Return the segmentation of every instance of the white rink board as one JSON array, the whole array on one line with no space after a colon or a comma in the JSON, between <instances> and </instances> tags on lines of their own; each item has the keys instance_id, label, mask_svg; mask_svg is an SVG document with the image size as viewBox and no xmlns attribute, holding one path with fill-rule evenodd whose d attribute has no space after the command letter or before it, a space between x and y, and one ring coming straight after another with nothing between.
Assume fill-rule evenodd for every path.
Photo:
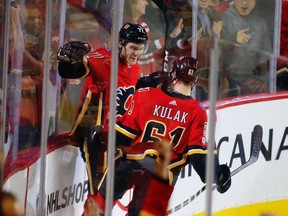
<instances>
[{"instance_id":1,"label":"white rink board","mask_svg":"<svg viewBox=\"0 0 288 216\"><path fill-rule=\"evenodd\" d=\"M225 108L217 110L217 122L215 139L217 144L225 136L227 141L222 143L219 151L220 159L220 163L226 163L230 166L231 157L236 138L236 136L242 137L246 160L249 159L251 134L254 126L258 124L263 127L263 144L268 150L269 139L272 146L271 151L271 159L266 160L261 151L258 161L237 174L232 179L232 186L226 193L220 194L216 191L213 192L213 211L260 202L265 202L275 200L288 199L288 189L287 184L288 180L288 176L286 164L288 163L288 115L286 114L288 109L288 99L283 100L269 101L239 105L239 106ZM185 179L180 179L177 183L170 202L170 206L173 210L173 215L192 215L204 211L205 207L205 192L198 197L193 201L183 207L183 201L189 198L193 195L204 185L200 180L195 171L193 169L192 177ZM240 157L235 157L232 161L231 172L241 165ZM283 146L277 159L276 158L280 146ZM234 155L239 152L239 148L235 148ZM176 205L180 209L175 212ZM188 191L193 193L187 195Z\"/></svg>"},{"instance_id":2,"label":"white rink board","mask_svg":"<svg viewBox=\"0 0 288 216\"><path fill-rule=\"evenodd\" d=\"M232 178L232 186L226 193L220 194L216 191L213 192L213 211L260 202L284 199L288 199L288 186L287 188L288 176L287 168L288 160L288 95L282 97L267 99L265 97L264 101L254 100L250 100L246 103L227 105L222 106L217 110L216 143L218 144L220 140L227 140L222 142L219 152L220 156L220 163L226 163L231 166L231 171L241 165L241 160L239 154L239 139L243 141L243 155L247 161L249 157L250 151L251 132L256 124L263 126L263 144L268 151L270 143L271 148L267 155L271 154L271 158L266 159L261 152L257 162L239 173ZM49 154L47 158L47 175L46 182L47 200L53 201L52 196L54 196L54 205L49 204L51 212L46 211L47 215L55 216L66 215L81 215L85 198L89 192L86 190L87 180L86 169L78 150L71 147L63 147ZM173 210L171 215L183 216L196 214L203 211L205 207L205 192L191 202L189 198L197 192L204 184L202 183L194 170L192 170L192 176L179 179L176 185L170 201L169 208ZM28 168L13 175L5 183L4 188L17 192L26 190L28 186L30 190L27 196L27 212L29 209L29 215L35 215L36 209L37 195L39 191L39 160L29 168L29 172L27 172ZM126 214L117 204L113 211L113 215L121 216ZM126 206L130 197L128 193L121 202ZM69 190L73 192L68 203L67 199ZM27 173L29 173L29 184L26 184ZM182 202L188 199L184 207ZM21 202L25 199L22 195ZM231 160L231 155L235 156Z\"/></svg>"},{"instance_id":3,"label":"white rink board","mask_svg":"<svg viewBox=\"0 0 288 216\"><path fill-rule=\"evenodd\" d=\"M88 185L85 165L80 155L78 148L67 146L56 150L47 155L46 170L47 170L46 179L46 205L48 206L45 215L57 216L70 215L78 216L82 214L84 202L88 193ZM13 192L24 201L24 199L22 191L27 189L26 200L27 198L26 211L26 216L36 216L37 208L37 202L39 198L40 170L40 158L36 163L24 170L16 173L5 182L4 188ZM27 179L27 173L29 173L29 177ZM49 201L50 199L50 205L48 205Z\"/></svg>"}]
</instances>

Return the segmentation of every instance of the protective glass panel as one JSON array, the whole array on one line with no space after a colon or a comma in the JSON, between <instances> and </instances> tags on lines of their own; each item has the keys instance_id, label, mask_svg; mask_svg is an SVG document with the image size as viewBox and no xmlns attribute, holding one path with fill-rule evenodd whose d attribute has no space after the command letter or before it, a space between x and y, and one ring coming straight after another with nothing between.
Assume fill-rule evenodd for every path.
<instances>
[{"instance_id":1,"label":"protective glass panel","mask_svg":"<svg viewBox=\"0 0 288 216\"><path fill-rule=\"evenodd\" d=\"M1 30L1 35L0 39L1 43L1 47L4 47L4 38L5 30L4 26L6 25L4 25L5 19L5 12L4 14L5 2L4 4L2 0L0 3L0 14ZM2 61L4 54L4 49L2 49L0 55L1 55L1 59L0 66L2 73L1 71L0 80L1 89L2 89L3 81L3 74L4 74L2 70L3 66L3 61Z\"/></svg>"},{"instance_id":2,"label":"protective glass panel","mask_svg":"<svg viewBox=\"0 0 288 216\"><path fill-rule=\"evenodd\" d=\"M5 159L3 177L4 189L15 193L24 208L28 193L30 197L30 189L34 187L32 202L32 206L30 200L27 203L27 214L29 211L36 213L36 201L39 188L39 173L37 174L39 167L36 162L40 157L41 122L42 102L42 93L43 73L42 66L43 64L42 57L44 50L44 32L45 15L43 12L43 7L37 7L30 1L25 2L11 1L10 12L9 58L9 62L6 117L7 125L7 139L4 148L4 153ZM30 209L33 205L34 210Z\"/></svg>"},{"instance_id":3,"label":"protective glass panel","mask_svg":"<svg viewBox=\"0 0 288 216\"><path fill-rule=\"evenodd\" d=\"M283 57L275 58L272 52L274 25L264 13L269 14L274 18L275 3L269 2L269 6L259 1L254 9L256 13L247 17L244 23L237 23L242 20L237 18L236 9L232 13L230 8L223 16L223 24L219 43L202 43L210 49L205 57L209 58L207 67L200 70L197 86L196 96L207 109L208 121L214 120L210 111L213 107L213 98L215 93L217 101L216 106L215 142L219 155L220 164L227 164L231 171L232 176L232 184L228 191L221 195L214 187L212 194L212 207L208 207L216 215L230 215L234 214L249 215L285 215L287 198L283 190L279 179L287 179L287 175L281 172L281 168L276 168L276 161L280 161L284 165L286 161L281 155L285 141L282 133L286 134L286 124L280 120L283 116L279 115L279 121L269 117L275 107L281 110L283 105L287 106L287 99L279 100L283 95L281 88L287 86L285 79L287 67L287 58ZM209 214L207 207L207 189L193 168L188 166L181 172L181 177L176 184L170 202L170 215L200 215ZM261 181L263 174L262 170L267 170L270 166L275 168L273 178ZM198 52L206 53L201 44L197 50L200 68L206 65L201 63L204 59ZM246 41L237 41L236 33L243 28L247 32L243 35ZM235 8L239 2L245 6L245 10L257 1L234 1ZM273 153L272 139L281 144L280 150ZM275 181L279 182L279 186L270 187L268 182ZM217 73L217 79L211 81L211 73ZM263 131L263 138L261 134L261 126ZM272 135L272 130L278 135ZM252 22L258 21L258 25ZM215 84L216 88L211 89ZM244 7L238 9L241 11ZM261 152L259 146L261 144ZM188 175L192 177L184 177Z\"/></svg>"},{"instance_id":4,"label":"protective glass panel","mask_svg":"<svg viewBox=\"0 0 288 216\"><path fill-rule=\"evenodd\" d=\"M87 5L82 5L82 1L68 1L66 7L66 20L65 24L64 41L81 41L88 42L93 50L96 49L106 47L108 46L110 34L111 24L110 7L107 2L95 1L87 1ZM73 79L61 80L64 84L63 93L61 96L60 113L60 131L70 130L73 125L78 112L79 112L79 104L82 88L83 88L85 79L83 78L77 78ZM85 97L85 91L84 93L83 97Z\"/></svg>"},{"instance_id":5,"label":"protective glass panel","mask_svg":"<svg viewBox=\"0 0 288 216\"><path fill-rule=\"evenodd\" d=\"M248 56L251 52L264 58L269 59L268 63L270 70L267 75L263 74L253 74L253 78L248 78L249 82L245 81L245 85L240 85L240 92L244 89L245 93L239 96L220 100L217 105L217 113L216 140L220 157L220 163L227 163L231 170L233 176L231 188L225 194L220 194L215 191L213 195L213 209L215 213L224 214L235 214L239 213L243 214L260 215L285 215L286 208L285 203L287 200L286 191L282 189L281 182L282 179L287 179L286 173L281 173L282 168L275 164L285 164L286 162L283 156L283 148L285 136L287 128L286 124L280 119L284 118L280 115L270 116L272 113L280 111L287 102L286 98L282 99L285 87L285 68L280 66L281 62L287 64L287 57L274 58L271 53L255 52L255 50L246 47L245 51ZM268 176L263 179L263 170L273 169L273 174L270 179ZM271 93L263 90L264 86L269 89L276 90ZM271 187L269 182L276 182L277 186ZM261 139L261 130L258 126L262 126L263 134ZM220 43L220 47L226 46L226 43ZM229 203L224 203L224 199L229 199ZM221 65L221 54L218 59ZM273 64L277 65L277 69L272 67ZM260 151L256 148L260 143ZM249 181L248 179L254 179L254 181Z\"/></svg>"},{"instance_id":6,"label":"protective glass panel","mask_svg":"<svg viewBox=\"0 0 288 216\"><path fill-rule=\"evenodd\" d=\"M14 193L25 211L26 215L37 215L40 208L46 204L41 203L40 194L46 191L43 179L46 179L43 167L43 163L46 159L46 154L41 154L41 149L43 146L43 151L48 153L55 149L59 144L58 137L55 136L56 128L57 98L57 70L56 72L57 62L56 56L59 40L59 2L55 1L51 2L51 24L53 31L46 35L51 34L51 46L45 51L45 39L46 5L46 1L38 1L11 1L10 12L9 58L9 62L6 117L7 123L7 139L4 145L4 152L5 160L3 174L3 179L4 189ZM48 117L46 121L42 123L42 114ZM43 88L47 84L47 88L44 95ZM42 136L49 139L43 142ZM44 147L48 141L48 149ZM46 56L48 56L48 61L44 61ZM47 64L48 71L44 73ZM42 128L46 128L43 135ZM49 165L47 169L51 171Z\"/></svg>"},{"instance_id":7,"label":"protective glass panel","mask_svg":"<svg viewBox=\"0 0 288 216\"><path fill-rule=\"evenodd\" d=\"M121 8L113 8L114 1L95 1L85 0L52 1L51 45L49 63L49 79L45 80L43 72L46 1L18 1L19 11L12 12L11 35L11 68L9 72L8 111L9 127L8 140L5 146L4 188L16 193L28 215L37 215L38 207L48 215L81 215L84 210L96 211L95 206L87 205L88 193L97 203L99 212L103 214L107 185L107 156L107 142L110 135L109 128L110 78L115 75L109 72L112 64L110 49L119 46L119 65L116 94L116 141L114 193L108 194L113 203L113 215L135 215L155 210L155 203L164 203L164 207L156 215L187 215L203 215L205 211L205 197L210 195L204 190L205 170L198 159L189 159L195 154L205 155L205 145L210 134L208 126L214 117L208 111L216 109L215 143L219 153L220 164L225 164L234 172L231 186L226 193L220 195L215 188L212 193L212 213L227 213L250 215L271 212L282 214L287 192L281 188L288 179L275 162L285 163L285 139L287 132L283 115L275 117L269 113L284 113L287 106L287 86L286 71L287 58L272 56L275 35L274 22L275 0L247 0L219 1L185 0L162 1L130 0L123 1L123 15ZM148 34L148 45L129 46L129 40L139 40L124 34L128 42L120 38L120 44L112 44L111 31L114 10L120 10L123 16L118 18L122 25L127 22L141 24ZM62 60L73 61L74 66L80 62L85 64L75 70L70 67L59 68L60 62L56 60L58 48L72 41L89 43L91 49L83 60L79 48L64 47L66 54ZM234 170L250 161L251 143L256 142L252 134L255 124L263 127L262 149L259 158L236 175ZM134 98L136 80L157 71L154 75L158 89L141 89ZM170 78L167 74L173 69L172 77L181 79L198 80L191 92L191 86L184 90L172 83L173 89L164 83ZM165 156L166 142L157 147L153 142L166 139L172 148L172 161L169 165L170 172L161 172L161 161ZM41 128L46 123L48 140L45 165L40 159ZM196 70L182 68L186 64L180 56L196 56L199 63L199 73L195 74ZM42 107L42 82L48 83L48 94L45 107ZM45 200L39 204L41 182L45 186ZM274 174L263 180L262 170L273 170ZM40 122L42 110L48 117L48 122ZM141 87L156 85L148 78ZM165 184L150 173L155 173L166 180ZM254 15L249 19L243 18L251 9ZM141 36L143 29L136 27L137 36ZM188 100L188 96L192 96L202 104ZM41 175L42 165L46 167L45 173ZM277 186L271 187L269 182L277 182ZM192 119L194 113L201 117ZM162 156L155 163L160 151ZM235 5L241 5L237 13ZM261 176L261 184L255 184ZM133 66L138 61L139 69ZM205 112L208 116L208 125L205 118ZM174 186L173 193L168 183ZM273 203L278 209L271 208ZM178 66L173 63L178 60ZM246 207L252 203L252 208ZM213 97L216 103L214 108Z\"/></svg>"},{"instance_id":8,"label":"protective glass panel","mask_svg":"<svg viewBox=\"0 0 288 216\"><path fill-rule=\"evenodd\" d=\"M5 80L4 71L6 70L4 67L5 63L4 62L4 58L5 52L4 54L4 49L5 31L5 16L4 9L6 4L2 1L0 1L0 29L1 33L0 40L0 47L4 48L0 50L0 71L1 69L0 76L0 118L2 123L4 115L3 113L4 111L3 106L5 106L4 99L4 87L3 89L4 83L4 78ZM5 141L5 126L3 129L3 123L0 128L1 132L1 137L0 139ZM1 142L0 146L2 150L3 148L3 142ZM2 166L4 164L1 164L1 168ZM4 134L4 138L3 136Z\"/></svg>"}]
</instances>

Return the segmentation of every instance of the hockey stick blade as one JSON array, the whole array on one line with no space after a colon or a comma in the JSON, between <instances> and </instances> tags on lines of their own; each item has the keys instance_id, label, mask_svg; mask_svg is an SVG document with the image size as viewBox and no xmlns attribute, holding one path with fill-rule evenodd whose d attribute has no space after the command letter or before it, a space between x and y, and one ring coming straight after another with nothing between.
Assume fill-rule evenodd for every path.
<instances>
[{"instance_id":1,"label":"hockey stick blade","mask_svg":"<svg viewBox=\"0 0 288 216\"><path fill-rule=\"evenodd\" d=\"M263 131L262 126L258 125L255 125L253 129L252 136L251 149L250 156L247 162L242 165L231 172L231 177L235 175L241 171L254 163L258 160L262 143ZM206 190L206 185L204 185L204 186L188 199L179 204L174 208L170 208L168 211L168 215L172 213L173 211L173 209L180 208L181 208L181 205L183 205L183 207L187 205L187 202L191 202L195 199ZM213 184L212 189L213 192L217 187L217 185L215 184Z\"/></svg>"},{"instance_id":2,"label":"hockey stick blade","mask_svg":"<svg viewBox=\"0 0 288 216\"><path fill-rule=\"evenodd\" d=\"M249 160L244 164L241 166L237 168L233 171L231 173L231 177L233 176L242 170L256 162L258 159L261 147L262 142L263 130L261 126L259 125L255 125L253 130L252 135L251 151Z\"/></svg>"}]
</instances>

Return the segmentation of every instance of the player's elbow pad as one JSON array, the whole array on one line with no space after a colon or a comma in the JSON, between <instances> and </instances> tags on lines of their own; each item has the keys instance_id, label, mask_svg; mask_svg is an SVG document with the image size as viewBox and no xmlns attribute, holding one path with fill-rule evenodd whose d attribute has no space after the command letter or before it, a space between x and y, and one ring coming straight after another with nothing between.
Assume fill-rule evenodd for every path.
<instances>
[{"instance_id":1,"label":"player's elbow pad","mask_svg":"<svg viewBox=\"0 0 288 216\"><path fill-rule=\"evenodd\" d=\"M88 73L86 68L82 62L73 63L67 62L60 60L58 62L58 71L59 75L63 78L70 79L76 79L81 78L87 75Z\"/></svg>"}]
</instances>

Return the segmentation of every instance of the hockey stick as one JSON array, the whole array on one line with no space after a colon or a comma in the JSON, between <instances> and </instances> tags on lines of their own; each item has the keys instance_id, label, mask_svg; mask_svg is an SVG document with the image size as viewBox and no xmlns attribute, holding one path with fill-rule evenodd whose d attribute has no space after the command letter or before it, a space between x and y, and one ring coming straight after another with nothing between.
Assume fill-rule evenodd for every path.
<instances>
[{"instance_id":1,"label":"hockey stick","mask_svg":"<svg viewBox=\"0 0 288 216\"><path fill-rule=\"evenodd\" d=\"M101 186L102 186L102 184L107 174L108 168L106 168L102 177L100 181L97 186L97 190L99 191Z\"/></svg>"},{"instance_id":2,"label":"hockey stick","mask_svg":"<svg viewBox=\"0 0 288 216\"><path fill-rule=\"evenodd\" d=\"M255 125L253 130L252 135L251 149L250 156L247 162L242 165L231 172L231 177L235 175L244 169L256 162L258 159L261 147L262 141L263 131L262 126L258 125ZM199 196L202 192L206 190L206 185L205 185L193 195L189 198L183 201L181 205L181 203L177 205L173 208L170 208L168 211L168 215L172 213L174 209L174 212L185 206L191 202ZM215 184L213 184L212 189L213 192L217 187L217 185Z\"/></svg>"},{"instance_id":3,"label":"hockey stick","mask_svg":"<svg viewBox=\"0 0 288 216\"><path fill-rule=\"evenodd\" d=\"M233 171L231 173L231 177L238 173L239 172L257 161L259 156L260 151L262 142L263 130L261 126L260 125L256 125L253 130L252 135L252 144L250 156L249 160L244 164Z\"/></svg>"}]
</instances>

